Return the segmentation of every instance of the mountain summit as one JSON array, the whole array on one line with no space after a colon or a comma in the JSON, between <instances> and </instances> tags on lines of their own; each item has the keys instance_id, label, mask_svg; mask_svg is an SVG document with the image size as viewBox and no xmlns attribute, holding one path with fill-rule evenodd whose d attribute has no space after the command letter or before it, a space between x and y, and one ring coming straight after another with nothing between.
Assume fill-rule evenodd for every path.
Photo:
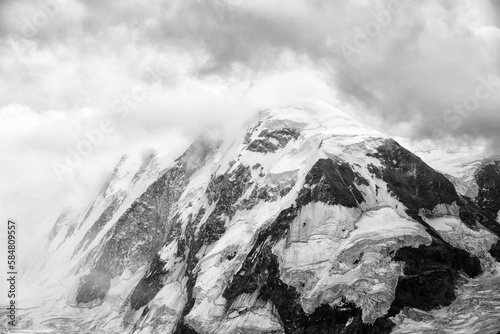
<instances>
[{"instance_id":1,"label":"mountain summit","mask_svg":"<svg viewBox=\"0 0 500 334\"><path fill-rule=\"evenodd\" d=\"M476 197L463 196L450 180L392 139L362 124L346 114L323 102L303 101L296 104L262 111L258 119L242 133L221 143L199 139L169 167L163 170L154 155L143 156L140 163L130 164L122 161L105 189L83 213L64 213L56 223L47 246L48 258L37 268L47 292L44 305L27 312L25 326L37 329L57 327L65 332L131 333L417 333L430 328L441 332L496 333L499 323L495 305L500 305L500 299L486 300L480 282L488 282L489 292L498 280L496 259L500 259L497 186L499 182L498 164L477 172L479 189ZM135 166L124 171L119 166Z\"/></svg>"}]
</instances>

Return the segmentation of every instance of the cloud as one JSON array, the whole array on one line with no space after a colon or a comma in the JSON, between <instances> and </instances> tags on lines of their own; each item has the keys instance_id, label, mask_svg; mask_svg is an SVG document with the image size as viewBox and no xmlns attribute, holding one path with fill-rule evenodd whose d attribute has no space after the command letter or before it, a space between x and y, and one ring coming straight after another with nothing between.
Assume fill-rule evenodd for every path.
<instances>
[{"instance_id":1,"label":"cloud","mask_svg":"<svg viewBox=\"0 0 500 334\"><path fill-rule=\"evenodd\" d=\"M318 70L328 71L330 83L349 101L368 113L375 113L384 119L388 127L403 122L412 123L413 137L428 137L443 133L459 137L466 135L481 135L491 139L498 138L498 130L487 126L480 134L476 125L494 121L500 104L493 93L487 101L482 101L469 117L463 117L459 127L447 121L446 113L475 93L481 79L499 75L499 59L497 19L489 14L490 6L470 1L423 1L418 3L393 1L394 11L389 9L389 2L349 2L345 1L312 3L300 2L275 3L268 5L257 2L241 3L222 19L212 12L203 10L197 2L186 2L185 8L179 9L179 20L163 22L162 29L168 37L191 41L200 40L210 57L200 73L224 75L242 65L257 71L268 71L281 65L278 61L283 53L291 52L298 57L304 56L315 64Z\"/></svg>"},{"instance_id":2,"label":"cloud","mask_svg":"<svg viewBox=\"0 0 500 334\"><path fill-rule=\"evenodd\" d=\"M24 103L36 109L51 107L70 109L75 106L93 106L110 109L113 98L141 79L152 65L160 65L169 70L163 89L180 84L186 78L204 79L215 77L223 79L238 77L243 82L262 74L289 70L300 64L328 74L325 79L344 99L369 114L377 114L386 124L388 129L394 129L401 123L411 123L414 137L478 135L475 125L496 118L495 113L499 106L495 97L483 102L457 127L446 119L451 110L474 93L481 77L499 76L500 21L498 4L494 1L476 2L470 0L452 1L423 1L416 3L402 0L380 1L276 1L271 3L260 0L249 2L235 0L197 1L142 1L138 4L130 1L116 2L58 0L63 2L58 11L30 42L20 41L18 48L31 51L26 56L22 55L2 70L8 78L17 78L3 84L14 85L20 97L11 96L0 103L15 102ZM8 1L3 5L8 13L22 13L27 17L45 7L39 4ZM494 139L499 131L493 130L482 135ZM36 93L25 96L21 88L26 86ZM9 20L11 31L20 30ZM14 74L27 73L20 77Z\"/></svg>"},{"instance_id":3,"label":"cloud","mask_svg":"<svg viewBox=\"0 0 500 334\"><path fill-rule=\"evenodd\" d=\"M211 2L193 0L168 2L156 1L143 3L139 8L127 2L113 4L94 1L79 3L86 9L81 25L86 33L90 33L100 41L99 45L105 41L113 46L106 51L114 53L126 50L128 55L132 49L141 56L144 52L144 45L152 45L155 52L185 51L193 64L183 75L204 79L213 75L225 79L239 73L243 82L252 76L279 70L288 70L297 63L311 65L318 71L329 74L325 80L347 100L368 114L376 114L385 122L388 129L395 129L401 123L411 124L412 136L420 138L447 135L458 137L480 135L495 141L498 136L496 129L480 133L477 125L495 120L499 104L494 97L480 103L469 117L463 117L458 127L447 120L450 110L474 94L481 77L499 76L499 55L500 21L498 4L493 1L478 3L470 0L452 1L422 1L417 3L406 1L298 1L252 2L219 0ZM285 60L293 57L292 65Z\"/></svg>"}]
</instances>

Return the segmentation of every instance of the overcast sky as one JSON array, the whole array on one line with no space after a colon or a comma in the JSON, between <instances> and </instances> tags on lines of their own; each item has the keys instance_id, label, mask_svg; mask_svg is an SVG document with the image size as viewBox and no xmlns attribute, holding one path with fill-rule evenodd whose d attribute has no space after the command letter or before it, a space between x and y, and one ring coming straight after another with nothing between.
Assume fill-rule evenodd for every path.
<instances>
[{"instance_id":1,"label":"overcast sky","mask_svg":"<svg viewBox=\"0 0 500 334\"><path fill-rule=\"evenodd\" d=\"M34 231L52 219L48 213L68 204L84 203L94 195L122 153L140 150L147 146L160 147L173 156L181 152L192 138L203 131L218 131L246 119L257 109L270 103L306 97L320 99L342 107L346 112L384 132L405 137L489 141L491 153L496 153L500 137L500 4L493 0L392 1L262 0L122 0L118 1L86 0L1 0L0 5L0 127L0 206L3 216L15 217ZM78 166L61 176L54 172L54 162L63 163L68 149L75 148L88 132L99 128L104 119L115 126Z\"/></svg>"}]
</instances>

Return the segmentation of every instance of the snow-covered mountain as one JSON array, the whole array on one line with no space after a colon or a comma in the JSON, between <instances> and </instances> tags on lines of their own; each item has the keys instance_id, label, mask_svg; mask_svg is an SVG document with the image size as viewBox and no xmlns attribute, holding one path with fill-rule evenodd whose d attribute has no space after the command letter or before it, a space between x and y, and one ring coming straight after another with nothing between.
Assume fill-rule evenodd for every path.
<instances>
[{"instance_id":1,"label":"snow-covered mountain","mask_svg":"<svg viewBox=\"0 0 500 334\"><path fill-rule=\"evenodd\" d=\"M30 273L40 291L20 320L19 327L63 333L381 333L497 333L500 329L499 225L497 218L500 207L500 162L494 159L472 164L465 179L441 174L394 140L364 125L331 106L321 102L304 101L291 105L262 111L254 123L239 135L221 142L200 138L168 168L163 168L154 155L123 159L101 194L84 212L66 212L57 220L46 247L47 256Z\"/></svg>"}]
</instances>

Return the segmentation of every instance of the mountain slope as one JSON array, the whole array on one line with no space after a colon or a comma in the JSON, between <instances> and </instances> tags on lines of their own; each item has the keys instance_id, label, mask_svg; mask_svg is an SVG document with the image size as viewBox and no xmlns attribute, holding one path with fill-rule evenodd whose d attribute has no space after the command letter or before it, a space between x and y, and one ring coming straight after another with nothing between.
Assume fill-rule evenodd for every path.
<instances>
[{"instance_id":1,"label":"mountain slope","mask_svg":"<svg viewBox=\"0 0 500 334\"><path fill-rule=\"evenodd\" d=\"M32 327L61 326L60 317L79 319L65 328L66 332L88 330L99 333L389 333L436 324L442 331L455 329L453 324L438 323L436 309L464 317L468 309L450 310L468 292L467 283L486 277L494 282L497 265L493 257L500 232L491 200L496 192L486 191L483 200L470 199L459 192L449 180L396 142L324 103L305 101L290 106L265 110L244 133L220 143L199 140L167 170L149 173L142 191L122 197L104 196L108 208L95 211L94 204L80 223L75 216L73 232L56 227L52 240L64 240L54 256L64 248L68 267L45 281L48 288L57 280L65 282L65 296L58 291L51 300L51 311L41 308L27 315L27 319L44 318L43 322L33 322ZM491 320L495 308L484 308L482 330L486 332L498 324Z\"/></svg>"}]
</instances>

